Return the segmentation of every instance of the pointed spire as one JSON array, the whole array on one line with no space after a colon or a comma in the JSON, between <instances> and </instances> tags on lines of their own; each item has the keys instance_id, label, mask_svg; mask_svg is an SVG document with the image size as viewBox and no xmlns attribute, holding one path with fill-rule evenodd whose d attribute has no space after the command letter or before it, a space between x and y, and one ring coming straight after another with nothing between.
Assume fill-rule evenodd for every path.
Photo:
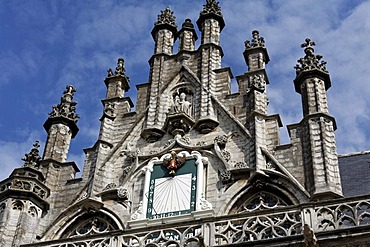
<instances>
[{"instance_id":1,"label":"pointed spire","mask_svg":"<svg viewBox=\"0 0 370 247\"><path fill-rule=\"evenodd\" d=\"M177 27L176 21L175 23L176 17L174 16L174 12L168 7L164 10L160 12L162 13L159 15L158 14L158 19L156 23L155 21L155 25L159 25L166 24L176 27Z\"/></svg>"},{"instance_id":2,"label":"pointed spire","mask_svg":"<svg viewBox=\"0 0 370 247\"><path fill-rule=\"evenodd\" d=\"M297 60L298 64L297 63L295 67L297 76L303 71L318 70L325 73L329 73L328 72L326 68L326 62L324 61L319 61L321 60L323 56L321 55L315 55L313 46L316 46L315 42L311 41L310 38L306 38L304 43L300 46L306 49L304 49L305 55L306 56Z\"/></svg>"},{"instance_id":3,"label":"pointed spire","mask_svg":"<svg viewBox=\"0 0 370 247\"><path fill-rule=\"evenodd\" d=\"M76 112L76 107L77 102L73 101L72 100L74 96L74 94L77 90L72 86L71 85L67 85L62 97L61 98L61 102L57 105L52 106L52 110L49 114L49 118L64 117L69 119L76 123L78 123L77 122L79 118L78 114L74 113Z\"/></svg>"},{"instance_id":4,"label":"pointed spire","mask_svg":"<svg viewBox=\"0 0 370 247\"><path fill-rule=\"evenodd\" d=\"M39 150L40 144L39 146L39 141L36 141L33 145L33 147L29 153L25 154L25 158L23 158L21 159L25 162L24 163L23 167L28 167L39 168L40 165L39 162L41 159L40 155L39 154Z\"/></svg>"},{"instance_id":5,"label":"pointed spire","mask_svg":"<svg viewBox=\"0 0 370 247\"><path fill-rule=\"evenodd\" d=\"M259 36L259 31L257 30L253 30L252 33L252 39L251 41L247 40L245 42L245 49L247 49L259 47L265 47L265 42L264 38Z\"/></svg>"}]
</instances>

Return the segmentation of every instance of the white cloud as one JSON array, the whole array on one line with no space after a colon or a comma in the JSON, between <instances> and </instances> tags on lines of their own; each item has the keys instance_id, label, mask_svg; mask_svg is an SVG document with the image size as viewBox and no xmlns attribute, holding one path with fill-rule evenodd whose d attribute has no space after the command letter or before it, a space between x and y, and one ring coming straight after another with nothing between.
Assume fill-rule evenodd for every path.
<instances>
[{"instance_id":1,"label":"white cloud","mask_svg":"<svg viewBox=\"0 0 370 247\"><path fill-rule=\"evenodd\" d=\"M147 62L152 54L154 45L150 32L159 12L169 5L174 10L179 29L185 18L191 17L194 26L205 1L144 1L125 0L119 1L95 1L87 2L65 1L53 1L46 5L43 1L15 1L7 4L6 11L0 10L2 14L13 13L15 17L10 23L3 21L1 25L9 25L23 36L16 36L11 46L0 46L0 88L5 85L14 91L13 99L23 90L31 90L27 98L18 99L28 103L26 114L17 128L8 128L12 135L20 137L19 141L0 137L0 145L5 151L0 151L9 170L23 163L19 160L31 149L33 141L27 135L27 130L22 133L14 129L36 129L40 131L41 140L46 139L41 126L32 126L30 122L41 122L34 116L41 117L43 110L45 119L53 104L57 104L66 84L73 84L78 90L74 98L78 101L77 110L81 117L79 122L80 132L72 142L69 160L76 159L78 164L82 165L82 149L94 144L99 130L99 118L102 112L100 100L105 97L104 78L109 67L114 68L118 57L124 56L127 74L131 79L131 89L128 95L134 95L135 89L134 83L145 82L149 79L149 66ZM294 64L303 54L300 44L308 37L317 42L317 53L322 54L327 62L333 85L328 94L331 114L337 119L338 128L336 135L340 153L365 150L369 148L367 140L370 136L366 123L370 116L369 108L370 84L367 75L367 66L370 53L370 30L369 1L320 0L294 1L266 1L225 0L220 2L226 25L221 35L224 54L223 66L230 66L235 76L247 71L243 55L245 39L251 39L251 31L256 28L265 39L271 61L266 67L270 82L268 94L270 98L269 113L279 113L285 125L299 122L302 117L300 95L295 93L293 82L295 75ZM283 131L283 142L288 141L284 127ZM8 107L3 104L3 112L9 112ZM5 123L1 122L2 129L6 129Z\"/></svg>"},{"instance_id":2,"label":"white cloud","mask_svg":"<svg viewBox=\"0 0 370 247\"><path fill-rule=\"evenodd\" d=\"M10 175L14 168L21 167L24 163L21 159L25 157L25 154L30 152L36 140L39 140L40 147L39 152L40 150L40 156L42 156L44 144L40 138L40 133L36 131L33 131L28 134L23 141L4 141L0 140L0 148L1 166L0 181Z\"/></svg>"}]
</instances>

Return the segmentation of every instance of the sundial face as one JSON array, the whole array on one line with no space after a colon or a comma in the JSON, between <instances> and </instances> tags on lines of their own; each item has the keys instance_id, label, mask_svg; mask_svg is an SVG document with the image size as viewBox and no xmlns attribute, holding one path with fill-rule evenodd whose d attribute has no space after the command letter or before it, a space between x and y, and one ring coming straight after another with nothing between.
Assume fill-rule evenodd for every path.
<instances>
[{"instance_id":1,"label":"sundial face","mask_svg":"<svg viewBox=\"0 0 370 247\"><path fill-rule=\"evenodd\" d=\"M186 161L180 166L176 170L175 176L170 168L169 170L164 164L158 164L153 166L153 172L151 173L149 189L147 195L148 199L147 212L146 214L148 219L154 219L185 214L189 213L195 210L196 202L196 187L197 181L196 166L194 158Z\"/></svg>"}]
</instances>

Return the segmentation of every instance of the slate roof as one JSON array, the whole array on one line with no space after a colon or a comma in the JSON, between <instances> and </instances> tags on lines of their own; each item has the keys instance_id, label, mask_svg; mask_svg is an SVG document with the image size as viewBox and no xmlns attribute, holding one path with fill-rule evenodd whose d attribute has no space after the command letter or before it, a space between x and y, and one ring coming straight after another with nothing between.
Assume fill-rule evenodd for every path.
<instances>
[{"instance_id":1,"label":"slate roof","mask_svg":"<svg viewBox=\"0 0 370 247\"><path fill-rule=\"evenodd\" d=\"M365 152L343 155L339 155L339 166L341 178L343 193L345 197L350 197L364 195L370 195L370 151L365 151Z\"/></svg>"}]
</instances>

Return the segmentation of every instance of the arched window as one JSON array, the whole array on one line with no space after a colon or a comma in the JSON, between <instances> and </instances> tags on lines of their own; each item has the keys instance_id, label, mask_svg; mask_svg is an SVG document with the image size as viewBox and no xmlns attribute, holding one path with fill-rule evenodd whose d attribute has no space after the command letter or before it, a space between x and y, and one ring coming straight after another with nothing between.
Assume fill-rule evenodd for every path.
<instances>
[{"instance_id":1,"label":"arched window","mask_svg":"<svg viewBox=\"0 0 370 247\"><path fill-rule=\"evenodd\" d=\"M64 232L60 238L67 238L75 236L81 236L92 235L106 232L119 229L116 223L107 215L100 212L91 214L87 213L77 218Z\"/></svg>"},{"instance_id":2,"label":"arched window","mask_svg":"<svg viewBox=\"0 0 370 247\"><path fill-rule=\"evenodd\" d=\"M237 209L237 213L245 212L249 212L257 210L270 209L286 206L289 204L283 199L274 194L268 192L262 191L254 195L248 199Z\"/></svg>"}]
</instances>

